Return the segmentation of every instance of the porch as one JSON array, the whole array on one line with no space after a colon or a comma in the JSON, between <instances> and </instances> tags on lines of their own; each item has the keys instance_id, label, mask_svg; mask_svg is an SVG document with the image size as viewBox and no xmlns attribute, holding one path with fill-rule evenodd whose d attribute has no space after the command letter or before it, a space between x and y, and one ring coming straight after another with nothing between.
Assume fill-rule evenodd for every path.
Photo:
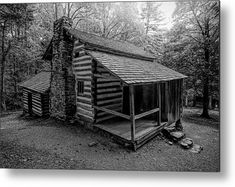
<instances>
[{"instance_id":1,"label":"porch","mask_svg":"<svg viewBox=\"0 0 235 187\"><path fill-rule=\"evenodd\" d=\"M129 99L123 99L123 103L129 105L128 107L123 106L122 112L116 111L110 108L95 105L93 106L96 111L101 111L109 114L115 117L101 122L97 122L93 125L96 127L107 132L122 141L126 142L132 146L134 150L135 150L158 133L163 127L167 125L167 122L163 123L162 119L161 98L161 82L148 84L148 86L152 85L156 86L157 90L153 89L153 96L154 100L151 100L151 98L147 98L152 102L151 106L155 108L148 108L143 111L139 110L140 106L135 104L143 102L144 98L146 100L146 98L139 97L139 101L135 98L139 94L135 94L137 86L133 85L126 86L128 92L125 92L124 97ZM125 111L126 108L128 108L128 111ZM148 117L152 116L152 118ZM152 104L155 103L155 105Z\"/></svg>"},{"instance_id":2,"label":"porch","mask_svg":"<svg viewBox=\"0 0 235 187\"><path fill-rule=\"evenodd\" d=\"M134 147L134 149L137 149L152 138L156 136L168 123L166 122L161 122L161 125L158 125L158 122L154 120L146 119L139 119L135 121L135 138L133 143L132 138L132 133L131 122L128 120L121 118L117 118L117 117L109 120L103 121L105 122L95 124L94 127L95 127L108 133L114 137L115 139L125 143L127 143Z\"/></svg>"}]
</instances>

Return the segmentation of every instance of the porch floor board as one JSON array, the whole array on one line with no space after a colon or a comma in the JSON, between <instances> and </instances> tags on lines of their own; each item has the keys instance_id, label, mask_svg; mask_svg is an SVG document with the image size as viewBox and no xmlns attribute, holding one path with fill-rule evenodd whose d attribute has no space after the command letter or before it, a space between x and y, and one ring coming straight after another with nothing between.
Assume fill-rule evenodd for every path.
<instances>
[{"instance_id":1,"label":"porch floor board","mask_svg":"<svg viewBox=\"0 0 235 187\"><path fill-rule=\"evenodd\" d=\"M114 118L94 125L96 127L107 132L119 137L128 141L131 141L131 122L128 120L118 118ZM159 126L157 122L157 121L145 119L138 119L137 121L136 119L135 130L135 140L136 142L139 141L149 134L155 132L160 132L157 130L161 130L161 127L167 123L163 123Z\"/></svg>"}]
</instances>

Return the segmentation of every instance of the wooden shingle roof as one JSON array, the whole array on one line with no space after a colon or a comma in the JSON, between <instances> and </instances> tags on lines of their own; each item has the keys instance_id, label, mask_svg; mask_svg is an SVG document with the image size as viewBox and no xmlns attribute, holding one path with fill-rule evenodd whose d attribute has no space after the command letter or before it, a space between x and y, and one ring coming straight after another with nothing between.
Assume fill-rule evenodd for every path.
<instances>
[{"instance_id":1,"label":"wooden shingle roof","mask_svg":"<svg viewBox=\"0 0 235 187\"><path fill-rule=\"evenodd\" d=\"M88 51L89 54L96 60L104 66L115 75L121 79L124 83L128 84L147 83L163 81L167 81L177 79L181 79L186 77L186 76L162 65L156 62L149 61L136 59L104 53L95 51Z\"/></svg>"},{"instance_id":2,"label":"wooden shingle roof","mask_svg":"<svg viewBox=\"0 0 235 187\"><path fill-rule=\"evenodd\" d=\"M50 84L51 72L44 71L42 72L41 72L37 74L31 78L19 84L19 86L24 87L22 88L27 88L27 89L35 91L40 93L44 93L49 90L50 86Z\"/></svg>"},{"instance_id":3,"label":"wooden shingle roof","mask_svg":"<svg viewBox=\"0 0 235 187\"><path fill-rule=\"evenodd\" d=\"M128 54L141 58L145 58L149 60L154 60L155 57L149 53L145 51L144 50L143 48L135 46L135 45L128 42L113 40L105 38L92 34L80 31L76 29L70 28L64 28L68 30L68 32L83 43L90 45L92 47L96 48L96 50L101 51L99 50L105 49L110 52L117 52L124 55L124 54Z\"/></svg>"}]
</instances>

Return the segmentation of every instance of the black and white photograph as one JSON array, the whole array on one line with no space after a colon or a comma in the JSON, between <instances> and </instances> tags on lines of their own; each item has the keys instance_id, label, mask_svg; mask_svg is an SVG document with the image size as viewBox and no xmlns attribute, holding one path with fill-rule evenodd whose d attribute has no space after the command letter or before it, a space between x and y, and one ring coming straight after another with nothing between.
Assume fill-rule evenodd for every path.
<instances>
[{"instance_id":1,"label":"black and white photograph","mask_svg":"<svg viewBox=\"0 0 235 187\"><path fill-rule=\"evenodd\" d=\"M92 170L169 172L221 172L221 152L220 145L221 131L220 110L221 106L220 93L220 0L185 0L183 1L108 1L95 2L77 1L65 2L28 2L0 3L0 111L0 169Z\"/></svg>"}]
</instances>

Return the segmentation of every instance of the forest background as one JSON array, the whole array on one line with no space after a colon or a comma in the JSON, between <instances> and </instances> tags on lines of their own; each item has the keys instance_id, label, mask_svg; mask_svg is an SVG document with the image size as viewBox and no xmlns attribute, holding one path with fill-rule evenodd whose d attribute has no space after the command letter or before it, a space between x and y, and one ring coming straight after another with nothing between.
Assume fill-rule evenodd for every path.
<instances>
[{"instance_id":1,"label":"forest background","mask_svg":"<svg viewBox=\"0 0 235 187\"><path fill-rule=\"evenodd\" d=\"M203 108L202 113L202 117L209 117L209 109L219 109L220 55L220 5L219 1L184 1L180 2L173 2L175 7L171 19L171 25L167 24L161 7L166 2L128 2L96 3L49 3L27 4L0 4L0 65L1 69L0 76L0 97L1 111L21 109L22 90L18 86L19 83L29 78L43 69L47 68L50 63L42 60L42 56L46 50L53 35L53 22L63 16L70 17L73 21L73 27L80 30L114 40L118 40L132 43L142 48L151 53L156 57L156 61L188 76L184 83L184 106L198 106Z\"/></svg>"}]
</instances>

